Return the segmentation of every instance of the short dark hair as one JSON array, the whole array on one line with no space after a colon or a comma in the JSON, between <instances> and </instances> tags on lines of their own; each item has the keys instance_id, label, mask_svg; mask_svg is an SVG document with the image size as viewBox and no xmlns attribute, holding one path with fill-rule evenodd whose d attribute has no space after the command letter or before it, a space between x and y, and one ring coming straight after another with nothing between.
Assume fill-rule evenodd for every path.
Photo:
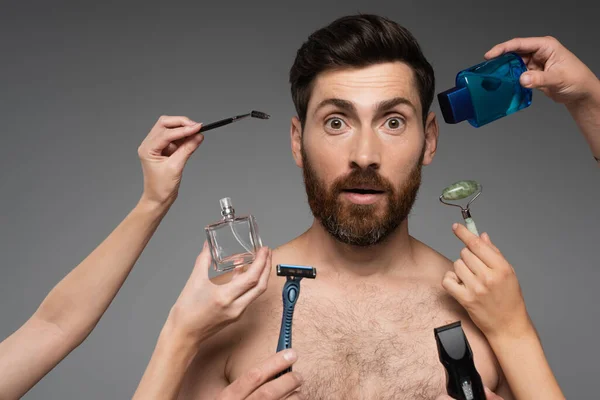
<instances>
[{"instance_id":1,"label":"short dark hair","mask_svg":"<svg viewBox=\"0 0 600 400\"><path fill-rule=\"evenodd\" d=\"M417 83L423 112L422 117L425 122L434 97L435 81L433 68L427 60L414 36L405 28L387 18L371 14L358 14L339 18L328 25L312 33L298 50L289 74L292 98L299 119L304 127L309 102L315 78L320 73L333 68L356 67L364 67L378 63L400 61L405 63L413 69Z\"/></svg>"}]
</instances>

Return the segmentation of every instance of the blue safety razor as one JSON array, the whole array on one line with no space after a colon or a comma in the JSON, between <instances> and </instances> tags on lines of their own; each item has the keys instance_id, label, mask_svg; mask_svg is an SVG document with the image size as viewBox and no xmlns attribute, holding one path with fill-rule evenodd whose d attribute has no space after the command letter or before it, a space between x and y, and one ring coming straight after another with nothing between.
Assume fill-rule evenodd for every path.
<instances>
[{"instance_id":1,"label":"blue safety razor","mask_svg":"<svg viewBox=\"0 0 600 400\"><path fill-rule=\"evenodd\" d=\"M276 271L278 276L285 276L287 279L282 291L283 305L283 313L278 343L277 348L277 352L291 348L292 342L292 327L293 315L296 303L300 293L300 281L304 278L316 279L316 270L314 267L295 265L277 264ZM279 373L276 378L288 372L291 372L292 368L290 367Z\"/></svg>"}]
</instances>

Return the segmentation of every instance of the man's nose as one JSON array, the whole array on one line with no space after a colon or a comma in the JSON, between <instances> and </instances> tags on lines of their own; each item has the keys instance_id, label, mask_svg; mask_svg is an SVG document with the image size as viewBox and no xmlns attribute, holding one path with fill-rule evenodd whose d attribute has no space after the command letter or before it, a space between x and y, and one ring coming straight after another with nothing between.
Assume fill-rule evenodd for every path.
<instances>
[{"instance_id":1,"label":"man's nose","mask_svg":"<svg viewBox=\"0 0 600 400\"><path fill-rule=\"evenodd\" d=\"M382 144L376 132L369 128L361 130L353 139L349 162L352 167L356 166L362 169L370 168L379 169L381 162L381 158Z\"/></svg>"}]
</instances>

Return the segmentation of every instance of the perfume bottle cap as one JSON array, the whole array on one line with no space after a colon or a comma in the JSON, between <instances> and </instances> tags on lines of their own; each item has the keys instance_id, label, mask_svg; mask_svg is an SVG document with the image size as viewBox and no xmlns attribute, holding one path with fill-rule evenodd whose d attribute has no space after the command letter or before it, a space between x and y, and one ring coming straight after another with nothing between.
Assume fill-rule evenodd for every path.
<instances>
[{"instance_id":1,"label":"perfume bottle cap","mask_svg":"<svg viewBox=\"0 0 600 400\"><path fill-rule=\"evenodd\" d=\"M455 87L438 94L438 99L443 117L446 123L451 124L455 124L465 120L471 119L475 117L474 109L471 96L467 87Z\"/></svg>"},{"instance_id":2,"label":"perfume bottle cap","mask_svg":"<svg viewBox=\"0 0 600 400\"><path fill-rule=\"evenodd\" d=\"M221 213L223 217L233 217L235 213L234 209L232 205L231 198L227 197L220 199Z\"/></svg>"},{"instance_id":3,"label":"perfume bottle cap","mask_svg":"<svg viewBox=\"0 0 600 400\"><path fill-rule=\"evenodd\" d=\"M227 197L220 199L220 205L222 210L226 210L228 208L233 208L231 200L231 198Z\"/></svg>"}]
</instances>

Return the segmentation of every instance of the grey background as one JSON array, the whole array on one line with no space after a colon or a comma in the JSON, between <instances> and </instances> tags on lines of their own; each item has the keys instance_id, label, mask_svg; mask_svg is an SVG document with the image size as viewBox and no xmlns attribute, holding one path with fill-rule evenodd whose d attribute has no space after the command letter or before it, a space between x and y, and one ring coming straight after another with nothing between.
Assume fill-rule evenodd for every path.
<instances>
[{"instance_id":1,"label":"grey background","mask_svg":"<svg viewBox=\"0 0 600 400\"><path fill-rule=\"evenodd\" d=\"M286 78L296 51L310 32L347 13L372 12L391 17L412 30L436 70L437 92L452 86L456 72L483 60L483 55L493 44L518 36L554 35L596 72L600 71L598 4L587 9L575 2L548 4L495 2L467 3L456 2L346 1L341 4L308 2L262 4L257 2L126 2L4 1L0 9L0 108L3 154L0 158L0 339L7 337L34 312L49 290L112 231L137 202L142 190L142 174L136 150L160 114L185 115L204 123L254 109L271 113L270 121L249 120L207 133L206 140L187 165L179 198L168 214L113 303L89 338L24 397L28 399L102 399L131 397L148 362L164 319L188 277L204 238L203 226L219 218L219 197L231 196L238 212L256 214L264 242L274 248L304 231L311 222L300 171L292 161L289 142L289 122L294 113ZM568 398L597 398L600 315L598 245L600 174L581 135L565 109L536 91L532 107L477 130L464 123L452 127L442 122L438 153L432 165L424 169L424 181L410 221L411 234L454 260L462 246L449 229L461 217L458 210L438 203L440 189L457 179L478 179L486 187L471 209L480 229L487 232L516 267L531 316L540 332L551 365Z\"/></svg>"}]
</instances>

